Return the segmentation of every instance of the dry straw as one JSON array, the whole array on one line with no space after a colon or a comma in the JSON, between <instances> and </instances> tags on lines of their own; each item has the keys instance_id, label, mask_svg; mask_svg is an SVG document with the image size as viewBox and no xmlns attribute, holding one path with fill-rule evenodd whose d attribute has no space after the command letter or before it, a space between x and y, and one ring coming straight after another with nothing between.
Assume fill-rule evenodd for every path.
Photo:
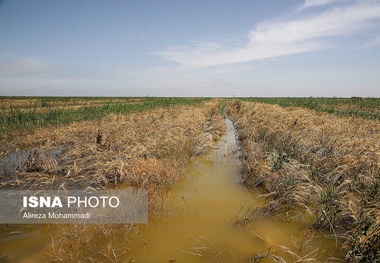
<instances>
[{"instance_id":1,"label":"dry straw","mask_svg":"<svg viewBox=\"0 0 380 263\"><path fill-rule=\"evenodd\" d=\"M262 187L269 202L268 206L256 208L250 215L248 219L252 219L270 214L276 214L290 210L303 209L310 213L315 213L315 218L314 228L324 227L330 229L337 238L335 231L338 227L346 229L346 243L350 248L346 258L347 262L372 262L380 257L380 219L378 210L380 191L380 123L376 121L366 120L358 118L342 118L323 113L301 108L285 108L274 105L236 101L229 106L229 113L234 121L239 135L244 153L245 184L251 187Z\"/></svg>"}]
</instances>

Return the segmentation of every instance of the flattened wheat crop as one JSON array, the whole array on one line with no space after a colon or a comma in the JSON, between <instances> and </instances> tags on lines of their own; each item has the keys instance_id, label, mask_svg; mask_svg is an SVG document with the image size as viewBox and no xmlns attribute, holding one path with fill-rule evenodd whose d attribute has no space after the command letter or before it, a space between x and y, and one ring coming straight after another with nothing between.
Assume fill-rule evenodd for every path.
<instances>
[{"instance_id":1,"label":"flattened wheat crop","mask_svg":"<svg viewBox=\"0 0 380 263\"><path fill-rule=\"evenodd\" d=\"M56 128L39 129L13 141L3 142L0 148L3 157L16 149L33 149L24 164L17 169L11 180L2 180L1 188L26 188L39 189L49 187L59 188L88 187L106 187L123 182L129 185L142 186L156 185L169 186L177 179L180 169L189 159L192 155L201 153L205 149L211 146L213 141L223 134L223 121L220 114L216 114L217 106L211 103L200 107L190 106L180 106L172 108L162 108L125 115L119 115L111 114L99 120L92 121L78 122ZM59 148L63 150L56 159L43 154L53 148Z\"/></svg>"},{"instance_id":2,"label":"flattened wheat crop","mask_svg":"<svg viewBox=\"0 0 380 263\"><path fill-rule=\"evenodd\" d=\"M346 262L378 262L380 255L380 215L379 211L380 199L380 122L356 118L340 117L307 109L291 107L285 108L278 106L237 100L229 105L229 113L237 129L244 153L243 158L245 173L244 183L250 187L258 187L263 190L269 203L265 206L256 208L250 215L248 220L269 215L281 215L292 221L295 211L301 210L315 217L313 228L327 228L337 237L342 245L348 247ZM344 230L346 234L338 236L337 229Z\"/></svg>"},{"instance_id":3,"label":"flattened wheat crop","mask_svg":"<svg viewBox=\"0 0 380 263\"><path fill-rule=\"evenodd\" d=\"M201 154L211 148L215 142L225 131L223 117L218 111L218 105L214 102L205 102L196 106L180 105L154 109L128 114L110 114L97 120L75 122L64 126L38 129L23 133L22 137L11 136L0 145L0 157L5 157L15 152L26 152L28 156L18 162L12 174L2 174L0 180L0 189L82 189L87 187L98 188L123 188L134 187L147 189L149 196L149 210L152 215L161 208L160 203L168 190L179 178L183 167L187 164L192 156ZM117 262L118 258L128 252L126 244L138 234L138 227L131 225L74 225L57 225L60 230L52 233L44 252L47 261L76 262L83 260L91 262ZM57 152L54 156L48 153ZM9 226L11 230L17 226Z\"/></svg>"}]
</instances>

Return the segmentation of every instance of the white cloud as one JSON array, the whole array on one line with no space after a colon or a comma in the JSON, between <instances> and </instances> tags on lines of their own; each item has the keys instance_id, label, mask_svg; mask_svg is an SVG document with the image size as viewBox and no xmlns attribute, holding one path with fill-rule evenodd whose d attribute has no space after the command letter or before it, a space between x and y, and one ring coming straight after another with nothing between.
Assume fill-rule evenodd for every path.
<instances>
[{"instance_id":1,"label":"white cloud","mask_svg":"<svg viewBox=\"0 0 380 263\"><path fill-rule=\"evenodd\" d=\"M0 55L0 76L6 77L9 76L19 76L30 75L43 74L43 75L51 73L55 69L41 58L33 57L16 57L10 54L2 53Z\"/></svg>"},{"instance_id":2,"label":"white cloud","mask_svg":"<svg viewBox=\"0 0 380 263\"><path fill-rule=\"evenodd\" d=\"M372 4L364 4L364 2L360 2L357 4L342 8L334 8L314 16L283 22L262 23L255 30L250 33L250 38L252 43L258 43L263 42L272 43L272 42L288 44L328 37L334 37L355 34L371 26L373 21L380 19L380 2Z\"/></svg>"},{"instance_id":3,"label":"white cloud","mask_svg":"<svg viewBox=\"0 0 380 263\"><path fill-rule=\"evenodd\" d=\"M173 61L185 67L203 67L221 65L251 61L288 55L307 52L331 47L339 44L338 37L360 34L367 29L377 25L376 23L380 18L380 1L372 0L367 1L359 1L353 4L332 8L315 14L294 19L290 19L283 21L272 21L258 24L254 29L249 32L249 40L247 44L234 46L212 42L202 42L195 46L189 47L184 47L168 48L164 51L154 53L165 59ZM314 5L318 2L314 0Z\"/></svg>"},{"instance_id":4,"label":"white cloud","mask_svg":"<svg viewBox=\"0 0 380 263\"><path fill-rule=\"evenodd\" d=\"M298 8L298 11L302 11L302 10L315 7L319 7L329 5L336 3L346 2L348 0L305 0L303 4Z\"/></svg>"},{"instance_id":5,"label":"white cloud","mask_svg":"<svg viewBox=\"0 0 380 263\"><path fill-rule=\"evenodd\" d=\"M380 45L380 35L370 40L365 43L364 47L371 47L375 46Z\"/></svg>"}]
</instances>

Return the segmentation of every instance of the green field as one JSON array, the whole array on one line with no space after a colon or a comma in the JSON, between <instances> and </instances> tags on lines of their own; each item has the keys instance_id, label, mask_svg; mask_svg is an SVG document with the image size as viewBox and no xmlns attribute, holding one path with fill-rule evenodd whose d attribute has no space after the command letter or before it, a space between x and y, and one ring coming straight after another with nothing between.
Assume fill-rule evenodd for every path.
<instances>
[{"instance_id":1,"label":"green field","mask_svg":"<svg viewBox=\"0 0 380 263\"><path fill-rule=\"evenodd\" d=\"M161 107L170 107L176 105L197 104L206 99L202 98L156 98L152 97L138 98L101 98L77 97L1 97L2 105L0 116L0 133L8 132L20 130L29 130L42 127L54 126L79 121L98 119L108 114L123 114Z\"/></svg>"},{"instance_id":2,"label":"green field","mask_svg":"<svg viewBox=\"0 0 380 263\"><path fill-rule=\"evenodd\" d=\"M43 127L54 126L68 123L78 121L98 119L110 113L122 114L160 107L169 107L175 105L196 104L206 99L204 98L157 98L153 97L135 98L109 97L110 98L98 97L1 97L0 130L1 133L20 130L28 130ZM312 97L306 98L286 97L279 97L253 98L241 98L245 100L270 104L275 104L285 107L304 107L314 110L342 116L380 120L380 98L320 98Z\"/></svg>"}]
</instances>

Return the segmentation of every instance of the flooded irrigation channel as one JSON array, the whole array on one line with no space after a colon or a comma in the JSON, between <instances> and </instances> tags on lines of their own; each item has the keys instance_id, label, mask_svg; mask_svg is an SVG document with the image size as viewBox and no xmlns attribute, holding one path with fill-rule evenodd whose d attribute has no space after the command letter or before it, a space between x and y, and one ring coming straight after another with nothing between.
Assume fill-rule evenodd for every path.
<instances>
[{"instance_id":1,"label":"flooded irrigation channel","mask_svg":"<svg viewBox=\"0 0 380 263\"><path fill-rule=\"evenodd\" d=\"M128 242L126 252L119 256L115 262L264 262L270 262L278 256L290 263L301 259L314 258L316 262L324 262L329 258L344 259L344 253L339 251L335 238L330 232L314 231L309 230L315 217L300 214L300 220L286 221L279 217L269 217L248 221L244 220L248 213L257 207L265 205L265 201L259 190L250 190L241 184L241 169L240 152L235 130L232 121L226 118L227 132L210 153L196 157L186 166L182 178L169 192L163 203L163 209L156 215L150 216L148 224L140 227L137 235ZM10 262L31 262L45 258L43 250L44 244L51 234L58 231L57 225L52 227L40 225L28 227L12 234L1 234L1 252L7 254L16 256ZM101 255L91 255L95 259ZM120 238L121 245L126 241ZM82 260L86 262L88 254ZM103 240L95 240L101 244Z\"/></svg>"},{"instance_id":2,"label":"flooded irrigation channel","mask_svg":"<svg viewBox=\"0 0 380 263\"><path fill-rule=\"evenodd\" d=\"M157 216L149 219L149 225L139 233L139 238L131 244L127 262L250 262L260 262L253 259L259 252L262 257L261 262L273 262L265 259L269 254L275 257L280 256L288 262L294 262L298 259L314 257L318 262L322 262L331 257L342 258L344 254L339 254L334 237L328 232L320 232L310 235L311 217L309 222L304 216L300 222L286 222L280 219L266 218L245 223L241 220L247 212L258 206L264 205L263 201L258 190L251 191L241 184L239 148L235 130L232 121L226 118L227 132L213 151L203 156L197 157L185 168L183 180L178 183L168 195L167 203L163 212Z\"/></svg>"}]
</instances>

